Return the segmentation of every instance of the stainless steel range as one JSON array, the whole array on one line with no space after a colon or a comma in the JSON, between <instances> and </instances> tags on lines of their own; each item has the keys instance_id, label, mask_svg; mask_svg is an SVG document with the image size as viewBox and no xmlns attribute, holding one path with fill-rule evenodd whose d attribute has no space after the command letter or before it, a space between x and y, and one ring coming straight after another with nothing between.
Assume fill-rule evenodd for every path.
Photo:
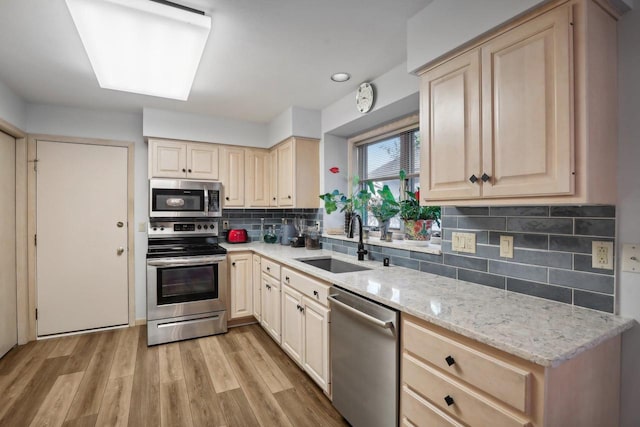
<instances>
[{"instance_id":1,"label":"stainless steel range","mask_svg":"<svg viewBox=\"0 0 640 427\"><path fill-rule=\"evenodd\" d=\"M226 311L227 291L227 267L226 250L218 245L218 222L206 219L163 219L165 220L150 220L148 233L147 274L147 321L148 345L152 345L227 332L227 315Z\"/></svg>"}]
</instances>

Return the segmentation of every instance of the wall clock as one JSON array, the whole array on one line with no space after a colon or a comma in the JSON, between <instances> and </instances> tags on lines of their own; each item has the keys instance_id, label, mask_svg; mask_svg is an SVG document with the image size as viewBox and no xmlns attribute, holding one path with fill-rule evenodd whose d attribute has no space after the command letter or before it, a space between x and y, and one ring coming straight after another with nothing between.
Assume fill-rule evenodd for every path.
<instances>
[{"instance_id":1,"label":"wall clock","mask_svg":"<svg viewBox=\"0 0 640 427\"><path fill-rule=\"evenodd\" d=\"M356 107L360 113L366 113L370 111L374 103L374 89L372 85L367 82L363 82L358 88L356 94Z\"/></svg>"}]
</instances>

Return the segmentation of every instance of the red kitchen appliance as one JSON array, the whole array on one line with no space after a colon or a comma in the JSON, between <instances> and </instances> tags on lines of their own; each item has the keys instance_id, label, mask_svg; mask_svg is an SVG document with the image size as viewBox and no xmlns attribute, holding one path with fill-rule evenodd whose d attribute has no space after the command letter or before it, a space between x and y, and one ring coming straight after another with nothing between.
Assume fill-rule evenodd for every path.
<instances>
[{"instance_id":1,"label":"red kitchen appliance","mask_svg":"<svg viewBox=\"0 0 640 427\"><path fill-rule=\"evenodd\" d=\"M230 229L227 234L226 241L229 243L246 243L248 240L248 234L246 229Z\"/></svg>"}]
</instances>

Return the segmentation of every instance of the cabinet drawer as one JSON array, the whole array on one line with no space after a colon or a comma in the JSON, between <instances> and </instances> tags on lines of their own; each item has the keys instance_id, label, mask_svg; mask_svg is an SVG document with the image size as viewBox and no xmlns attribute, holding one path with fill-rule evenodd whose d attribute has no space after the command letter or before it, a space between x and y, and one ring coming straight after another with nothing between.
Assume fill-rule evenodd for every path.
<instances>
[{"instance_id":1,"label":"cabinet drawer","mask_svg":"<svg viewBox=\"0 0 640 427\"><path fill-rule=\"evenodd\" d=\"M284 283L294 288L314 301L318 302L324 306L328 306L327 299L330 286L324 283L292 270L285 267L282 270L282 276L281 278Z\"/></svg>"},{"instance_id":2,"label":"cabinet drawer","mask_svg":"<svg viewBox=\"0 0 640 427\"><path fill-rule=\"evenodd\" d=\"M450 374L461 379L523 412L528 413L530 398L530 381L531 373L525 370L446 337L409 320L405 319L403 324L404 344L404 349L423 359Z\"/></svg>"},{"instance_id":3,"label":"cabinet drawer","mask_svg":"<svg viewBox=\"0 0 640 427\"><path fill-rule=\"evenodd\" d=\"M405 425L409 425L419 427L465 427L454 419L411 390L406 385L402 387L401 406L401 419Z\"/></svg>"},{"instance_id":4,"label":"cabinet drawer","mask_svg":"<svg viewBox=\"0 0 640 427\"><path fill-rule=\"evenodd\" d=\"M263 272L279 280L280 278L280 265L266 258L262 258L261 262L261 266L262 272Z\"/></svg>"},{"instance_id":5,"label":"cabinet drawer","mask_svg":"<svg viewBox=\"0 0 640 427\"><path fill-rule=\"evenodd\" d=\"M437 406L440 410L459 419L466 424L477 426L508 427L525 427L531 425L529 420L504 406L494 402L443 373L427 365L408 354L404 354L402 362L403 382ZM444 398L451 398L452 402L449 406Z\"/></svg>"}]
</instances>

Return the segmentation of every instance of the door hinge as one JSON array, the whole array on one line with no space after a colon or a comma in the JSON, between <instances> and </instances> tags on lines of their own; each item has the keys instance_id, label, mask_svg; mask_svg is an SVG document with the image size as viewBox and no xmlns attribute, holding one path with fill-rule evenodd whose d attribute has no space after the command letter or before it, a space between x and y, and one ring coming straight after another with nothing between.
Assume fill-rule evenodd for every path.
<instances>
[{"instance_id":1,"label":"door hinge","mask_svg":"<svg viewBox=\"0 0 640 427\"><path fill-rule=\"evenodd\" d=\"M28 160L28 162L33 163L34 171L35 172L37 172L37 162L40 160L36 158L37 159L32 160Z\"/></svg>"},{"instance_id":2,"label":"door hinge","mask_svg":"<svg viewBox=\"0 0 640 427\"><path fill-rule=\"evenodd\" d=\"M35 319L38 320L38 310L36 307L35 312Z\"/></svg>"},{"instance_id":3,"label":"door hinge","mask_svg":"<svg viewBox=\"0 0 640 427\"><path fill-rule=\"evenodd\" d=\"M37 246L37 234L34 234L34 246Z\"/></svg>"}]
</instances>

